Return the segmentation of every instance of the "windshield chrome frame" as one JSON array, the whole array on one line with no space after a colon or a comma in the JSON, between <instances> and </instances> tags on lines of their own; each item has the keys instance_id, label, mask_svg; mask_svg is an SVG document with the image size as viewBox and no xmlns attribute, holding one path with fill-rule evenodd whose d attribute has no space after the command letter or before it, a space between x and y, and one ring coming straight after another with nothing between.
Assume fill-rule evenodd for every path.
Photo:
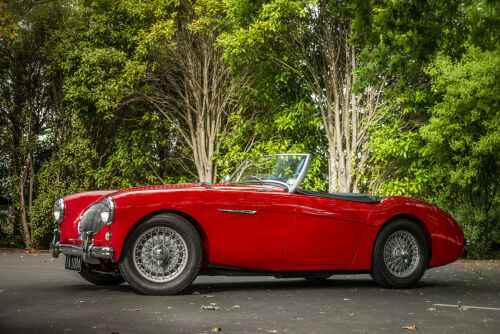
<instances>
[{"instance_id":1,"label":"windshield chrome frame","mask_svg":"<svg viewBox=\"0 0 500 334\"><path fill-rule=\"evenodd\" d=\"M288 193L294 193L298 187L303 181L306 175L310 165L311 159L311 154L303 153L286 153L284 154L275 154L260 156L255 158L263 158L275 156L288 156L292 155L301 156L305 156L306 158L304 164L293 185L291 186L283 182L274 180L263 180L262 183L274 184L278 184L284 186L288 189ZM232 179L240 169L246 167L248 161L254 158L250 158L243 161L233 173L231 174L230 179ZM249 182L244 182L247 183Z\"/></svg>"}]
</instances>

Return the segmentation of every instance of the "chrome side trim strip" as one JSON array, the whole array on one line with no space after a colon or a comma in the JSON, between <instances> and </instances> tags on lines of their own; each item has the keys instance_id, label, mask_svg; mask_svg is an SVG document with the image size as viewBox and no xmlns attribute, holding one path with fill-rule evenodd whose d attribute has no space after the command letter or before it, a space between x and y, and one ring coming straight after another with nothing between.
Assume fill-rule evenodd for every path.
<instances>
[{"instance_id":1,"label":"chrome side trim strip","mask_svg":"<svg viewBox=\"0 0 500 334\"><path fill-rule=\"evenodd\" d=\"M255 210L243 210L225 209L218 209L219 211L233 213L247 214L252 215L258 212Z\"/></svg>"}]
</instances>

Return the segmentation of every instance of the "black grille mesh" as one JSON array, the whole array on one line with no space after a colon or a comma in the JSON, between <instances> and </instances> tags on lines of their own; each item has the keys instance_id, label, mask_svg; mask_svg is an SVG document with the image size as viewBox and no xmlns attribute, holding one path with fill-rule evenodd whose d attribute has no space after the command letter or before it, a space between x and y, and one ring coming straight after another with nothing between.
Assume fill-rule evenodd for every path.
<instances>
[{"instance_id":1,"label":"black grille mesh","mask_svg":"<svg viewBox=\"0 0 500 334\"><path fill-rule=\"evenodd\" d=\"M78 228L80 235L85 232L91 232L95 233L99 231L105 224L101 221L100 215L101 209L105 206L100 202L99 202L92 205L85 211L80 220Z\"/></svg>"}]
</instances>

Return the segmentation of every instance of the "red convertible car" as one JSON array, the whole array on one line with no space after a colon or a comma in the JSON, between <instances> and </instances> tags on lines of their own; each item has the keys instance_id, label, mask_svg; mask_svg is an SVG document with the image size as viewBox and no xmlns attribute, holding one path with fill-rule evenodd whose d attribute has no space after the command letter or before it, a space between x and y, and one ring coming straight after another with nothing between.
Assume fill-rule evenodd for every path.
<instances>
[{"instance_id":1,"label":"red convertible car","mask_svg":"<svg viewBox=\"0 0 500 334\"><path fill-rule=\"evenodd\" d=\"M307 172L311 157L307 154L281 154L246 160L231 176L224 179L222 184L213 185L208 183L152 186L106 191L93 191L66 196L56 201L54 207L54 216L59 226L55 231L51 247L52 256L57 257L61 253L66 256L65 267L77 271L87 280L95 284L114 285L126 281L139 292L147 294L175 294L189 286L198 275L272 275L277 277L326 278L337 273L370 273L379 285L389 288L406 288L416 284L427 268L444 265L454 261L461 255L464 245L464 235L459 225L450 215L427 203L414 199L402 197L381 198L368 195L349 193L327 193L304 190L299 187Z\"/></svg>"}]
</instances>

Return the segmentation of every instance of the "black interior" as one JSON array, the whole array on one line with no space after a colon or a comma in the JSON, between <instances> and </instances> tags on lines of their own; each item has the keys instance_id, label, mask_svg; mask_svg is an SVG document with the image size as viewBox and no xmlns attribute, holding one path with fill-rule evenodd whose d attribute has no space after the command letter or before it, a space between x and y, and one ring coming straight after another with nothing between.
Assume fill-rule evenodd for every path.
<instances>
[{"instance_id":1,"label":"black interior","mask_svg":"<svg viewBox=\"0 0 500 334\"><path fill-rule=\"evenodd\" d=\"M302 189L298 188L296 191L297 194L320 197L329 198L348 201L365 203L372 204L379 203L381 199L380 197L365 194L353 193L332 193L320 192Z\"/></svg>"}]
</instances>

